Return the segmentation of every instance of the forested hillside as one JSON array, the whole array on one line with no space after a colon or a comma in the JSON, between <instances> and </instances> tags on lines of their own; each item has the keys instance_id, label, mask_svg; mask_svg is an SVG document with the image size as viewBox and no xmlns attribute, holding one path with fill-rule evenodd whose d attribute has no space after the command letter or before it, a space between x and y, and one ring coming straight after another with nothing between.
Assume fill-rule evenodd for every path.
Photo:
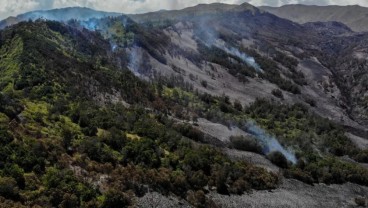
<instances>
[{"instance_id":1,"label":"forested hillside","mask_svg":"<svg viewBox=\"0 0 368 208\"><path fill-rule=\"evenodd\" d=\"M195 207L221 207L210 197L211 193L226 195L242 195L258 190L275 190L287 179L295 179L308 184L339 184L350 183L368 187L368 151L357 144L348 136L348 132L364 137L364 116L359 115L363 122L356 121L340 108L345 103L333 75L325 76L326 80L315 80L306 64L311 62L323 69L333 61L326 58L323 64L313 60L324 56L331 58L327 48L312 49L304 42L277 36L273 41L270 37L288 31L285 37L303 37L308 28L244 6L229 9L233 15L228 17L231 21L215 22L213 27L207 28L185 16L170 22L158 20L136 23L125 15L85 21L73 20L63 22L40 20L21 22L0 31L0 207L135 207L140 198L149 193L157 192L165 196L173 196ZM266 167L251 160L235 159L230 155L238 151L253 154L268 162ZM213 126L224 126L232 134L223 140L214 129L207 128L204 121ZM310 36L304 36L312 41L320 40L320 30L311 29ZM254 40L255 46L246 46L244 36ZM249 19L240 26L232 25L239 19ZM290 45L304 49L303 53L294 52ZM177 45L181 38L187 41L182 48ZM229 13L215 13L215 20ZM328 117L337 111L341 119ZM266 30L258 26L259 22L269 25ZM216 90L222 83L224 90ZM319 103L318 96L326 100ZM285 41L288 45L277 45ZM253 28L252 32L243 28ZM203 19L208 20L205 12Z\"/></svg>"}]
</instances>

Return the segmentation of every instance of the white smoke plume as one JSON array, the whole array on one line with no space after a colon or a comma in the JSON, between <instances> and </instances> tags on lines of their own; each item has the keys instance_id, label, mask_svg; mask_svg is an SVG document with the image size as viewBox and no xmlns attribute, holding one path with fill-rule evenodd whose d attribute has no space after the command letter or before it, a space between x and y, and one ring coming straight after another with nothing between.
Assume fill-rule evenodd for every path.
<instances>
[{"instance_id":1,"label":"white smoke plume","mask_svg":"<svg viewBox=\"0 0 368 208\"><path fill-rule=\"evenodd\" d=\"M140 68L142 64L142 54L140 50L140 48L136 47L132 47L129 51L129 55L130 55L129 59L129 63L128 67L137 77L141 77L142 76L140 72Z\"/></svg>"},{"instance_id":2,"label":"white smoke plume","mask_svg":"<svg viewBox=\"0 0 368 208\"><path fill-rule=\"evenodd\" d=\"M295 154L291 151L287 149L284 148L275 137L271 136L265 132L262 128L251 122L248 122L247 125L248 132L255 136L256 139L264 146L263 153L267 154L271 152L278 151L284 155L286 159L295 164L297 161Z\"/></svg>"},{"instance_id":3,"label":"white smoke plume","mask_svg":"<svg viewBox=\"0 0 368 208\"><path fill-rule=\"evenodd\" d=\"M230 54L239 58L245 62L248 65L254 68L258 72L264 73L263 72L263 71L259 65L258 64L253 57L249 56L248 55L244 53L239 51L238 49L231 47L232 48L226 47L220 47L229 54Z\"/></svg>"}]
</instances>

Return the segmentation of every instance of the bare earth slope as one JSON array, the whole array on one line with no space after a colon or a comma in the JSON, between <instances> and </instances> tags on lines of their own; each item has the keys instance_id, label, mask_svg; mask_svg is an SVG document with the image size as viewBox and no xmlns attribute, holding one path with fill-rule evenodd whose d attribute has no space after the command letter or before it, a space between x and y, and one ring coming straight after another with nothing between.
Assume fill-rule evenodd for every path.
<instances>
[{"instance_id":1,"label":"bare earth slope","mask_svg":"<svg viewBox=\"0 0 368 208\"><path fill-rule=\"evenodd\" d=\"M276 207L285 208L294 208L292 207L308 208L312 207L319 208L337 208L356 207L355 198L365 196L368 191L368 188L349 183L342 185L332 185L328 186L323 184L319 184L312 186L305 184L295 180L285 180L279 189L272 191L256 191L252 193L239 196L235 195L232 196L222 195L212 192L209 195L212 200L219 206L225 208L235 208L239 207L246 208L272 208ZM172 197L168 197L155 193L150 193L137 200L138 207L160 207L164 208L185 207L193 207L186 202Z\"/></svg>"}]
</instances>

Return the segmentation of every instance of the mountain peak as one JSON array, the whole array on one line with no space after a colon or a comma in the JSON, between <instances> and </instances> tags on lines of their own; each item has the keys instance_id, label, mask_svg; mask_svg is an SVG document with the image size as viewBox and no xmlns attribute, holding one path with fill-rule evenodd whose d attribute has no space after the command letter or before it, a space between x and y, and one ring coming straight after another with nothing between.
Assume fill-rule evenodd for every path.
<instances>
[{"instance_id":1,"label":"mountain peak","mask_svg":"<svg viewBox=\"0 0 368 208\"><path fill-rule=\"evenodd\" d=\"M227 4L221 3L214 3L210 4L199 4L195 6L191 7L185 8L179 11L183 11L187 12L189 11L193 12L193 11L202 13L206 13L211 12L209 13L216 12L221 12L230 10L238 6L238 5Z\"/></svg>"},{"instance_id":2,"label":"mountain peak","mask_svg":"<svg viewBox=\"0 0 368 208\"><path fill-rule=\"evenodd\" d=\"M9 17L1 21L0 22L0 29L5 28L7 26L13 25L18 23L19 22L21 21L16 17L12 16Z\"/></svg>"},{"instance_id":3,"label":"mountain peak","mask_svg":"<svg viewBox=\"0 0 368 208\"><path fill-rule=\"evenodd\" d=\"M235 4L216 3L212 3L210 4L199 4L195 6L183 9L182 11L199 10L202 12L211 12L215 11L219 12L234 11L234 10L239 11L251 10L253 11L257 9L257 8L252 5L248 3L244 3L239 5Z\"/></svg>"},{"instance_id":4,"label":"mountain peak","mask_svg":"<svg viewBox=\"0 0 368 208\"><path fill-rule=\"evenodd\" d=\"M200 4L180 10L175 10L155 12L150 12L150 13L130 15L132 19L138 22L153 21L159 21L164 19L168 19L175 20L182 19L191 18L195 16L212 15L220 14L226 12L241 12L250 11L252 12L259 11L259 9L247 3L240 4L240 5L235 4L215 3L210 4Z\"/></svg>"},{"instance_id":5,"label":"mountain peak","mask_svg":"<svg viewBox=\"0 0 368 208\"><path fill-rule=\"evenodd\" d=\"M244 3L240 5L233 9L233 11L237 12L250 11L255 12L260 10L256 7L248 3Z\"/></svg>"}]
</instances>

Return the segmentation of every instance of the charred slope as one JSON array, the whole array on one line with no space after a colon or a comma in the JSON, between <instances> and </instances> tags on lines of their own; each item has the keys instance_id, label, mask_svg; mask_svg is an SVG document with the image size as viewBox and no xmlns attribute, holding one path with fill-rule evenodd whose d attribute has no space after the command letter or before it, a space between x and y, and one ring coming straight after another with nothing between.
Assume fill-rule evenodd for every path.
<instances>
[{"instance_id":1,"label":"charred slope","mask_svg":"<svg viewBox=\"0 0 368 208\"><path fill-rule=\"evenodd\" d=\"M348 37L343 37L338 40L343 46L343 50L340 51L339 55L332 64L332 65L336 67L336 72L339 77L341 88L345 90L346 96L349 99L351 115L363 124L367 125L367 97L366 92L367 88L366 84L367 78L367 61L365 57L367 53L365 48L368 44L367 39L367 34L361 34Z\"/></svg>"},{"instance_id":2,"label":"charred slope","mask_svg":"<svg viewBox=\"0 0 368 208\"><path fill-rule=\"evenodd\" d=\"M265 82L256 84L264 87L265 91L258 94L263 97L274 97L271 93L276 88L268 86L268 83L274 84L288 95L288 102L303 102L307 104L320 101L321 105L315 105L317 112L338 122L342 122L346 125L366 129L357 123L365 123L349 110L352 100L345 80L340 79L342 75L336 68L342 65L335 62L337 56L346 56L350 44L354 45L360 35L356 34L343 24L335 22L323 23L308 23L304 25L297 24L245 4L238 6L231 5L223 6L217 4L203 5L178 11L170 11L131 16L147 28L158 28L171 38L171 48L165 49L172 57L167 57L170 69L166 69L161 73L176 71L181 68L186 68L174 58L183 56L196 66L185 73L198 75L192 71L207 68L202 63L210 63L219 65L231 75L241 82L228 87L234 90L216 89L216 85L224 85L212 80L216 73L211 73L212 78L201 77L211 86L204 90L199 83L188 77L185 81L205 91L211 91L219 95L224 92L230 94L231 98L239 99L245 104L256 97L246 88L239 87L244 80L252 81L260 78ZM236 93L235 88L244 91L245 97ZM257 67L264 68L264 73L255 73ZM255 61L256 65L252 64L248 60ZM226 82L235 82L227 79ZM174 18L168 18L169 14Z\"/></svg>"}]
</instances>

